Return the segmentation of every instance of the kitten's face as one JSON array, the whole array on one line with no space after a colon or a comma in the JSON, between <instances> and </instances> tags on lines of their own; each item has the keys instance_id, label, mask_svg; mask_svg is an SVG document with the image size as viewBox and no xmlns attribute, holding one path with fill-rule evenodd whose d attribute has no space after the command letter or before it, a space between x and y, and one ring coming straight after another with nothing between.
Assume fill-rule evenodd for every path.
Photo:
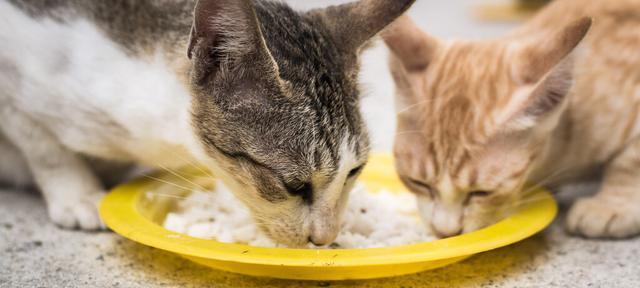
<instances>
[{"instance_id":1,"label":"kitten's face","mask_svg":"<svg viewBox=\"0 0 640 288\"><path fill-rule=\"evenodd\" d=\"M440 237L446 237L473 231L494 223L506 216L518 206L523 195L520 192L530 170L545 143L542 139L537 140L527 135L522 135L525 139L517 139L513 136L507 136L470 148L460 143L438 141L426 133L403 137L398 137L395 144L395 154L398 174L405 184L418 197L420 214L431 230Z\"/></svg>"},{"instance_id":2,"label":"kitten's face","mask_svg":"<svg viewBox=\"0 0 640 288\"><path fill-rule=\"evenodd\" d=\"M516 86L505 69L508 65L499 51L465 43L458 43L448 47L446 51L440 51L430 62L430 68L418 75L411 75L396 70L393 74L411 82L409 86L424 88L412 95L412 88L404 91L406 97L418 97L428 102L417 102L403 103L403 99L398 99L398 119L397 134L394 147L398 173L406 186L418 196L421 216L438 236L450 236L484 227L500 219L519 198L518 191L526 178L529 168L543 145L535 145L540 139L524 133L494 135L499 128L494 123L506 104L501 102L516 91ZM486 66L495 69L489 72L477 68Z\"/></svg>"},{"instance_id":3,"label":"kitten's face","mask_svg":"<svg viewBox=\"0 0 640 288\"><path fill-rule=\"evenodd\" d=\"M550 32L548 45L529 46L526 42L511 40L484 42L452 42L446 44L422 34L409 19L401 19L398 24L396 34L385 35L385 40L392 50L391 68L397 87L398 130L395 142L396 166L401 179L418 197L421 216L437 236L446 237L476 230L497 222L519 206L523 196L522 188L536 162L546 151L547 143L564 107L564 97L569 92L571 75L570 62L561 60L580 42L591 22L574 23L559 35Z\"/></svg>"},{"instance_id":4,"label":"kitten's face","mask_svg":"<svg viewBox=\"0 0 640 288\"><path fill-rule=\"evenodd\" d=\"M397 6L397 2L369 1L301 14L293 11L281 3L241 1L199 1L189 53L193 60L192 85L194 96L194 124L218 174L223 174L238 197L250 208L257 223L275 241L292 246L301 246L310 241L316 244L329 244L334 240L340 227L340 219L353 183L367 161L369 142L359 110L359 92L357 86L358 61L357 56L360 46L378 31L358 31L346 42L341 30L344 25L337 25L336 14L342 16L358 6L358 13L382 9L372 4L386 6L394 12L365 27L380 29L405 10L412 1L402 1L404 6Z\"/></svg>"}]
</instances>

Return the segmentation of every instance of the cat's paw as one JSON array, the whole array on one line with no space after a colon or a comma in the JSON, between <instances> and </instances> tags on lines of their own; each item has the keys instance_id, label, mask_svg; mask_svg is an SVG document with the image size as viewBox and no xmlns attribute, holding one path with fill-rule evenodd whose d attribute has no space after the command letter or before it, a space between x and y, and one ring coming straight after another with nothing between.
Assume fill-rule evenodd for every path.
<instances>
[{"instance_id":1,"label":"cat's paw","mask_svg":"<svg viewBox=\"0 0 640 288\"><path fill-rule=\"evenodd\" d=\"M621 199L594 196L594 197L579 199L573 206L568 213L566 225L570 233L591 238L626 238L640 234L640 206L632 201L625 201Z\"/></svg>"},{"instance_id":2,"label":"cat's paw","mask_svg":"<svg viewBox=\"0 0 640 288\"><path fill-rule=\"evenodd\" d=\"M62 199L58 201L51 201L48 205L48 211L50 219L56 224L61 227L68 229L95 230L103 230L107 228L99 217L98 209L98 205L104 194L102 193L94 193L75 199Z\"/></svg>"}]
</instances>

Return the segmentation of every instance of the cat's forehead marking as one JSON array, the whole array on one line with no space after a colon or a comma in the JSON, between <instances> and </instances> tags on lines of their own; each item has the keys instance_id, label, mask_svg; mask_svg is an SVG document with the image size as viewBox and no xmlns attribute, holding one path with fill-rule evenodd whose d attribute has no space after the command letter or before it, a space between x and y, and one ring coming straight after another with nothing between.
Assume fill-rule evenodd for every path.
<instances>
[{"instance_id":1,"label":"cat's forehead marking","mask_svg":"<svg viewBox=\"0 0 640 288\"><path fill-rule=\"evenodd\" d=\"M352 143L348 139L348 137L344 137L341 142L339 153L339 158L338 162L334 164L337 169L334 176L327 185L326 191L332 191L335 193L326 193L320 196L329 203L333 203L342 196L343 190L338 188L344 185L349 173L358 163L359 159Z\"/></svg>"},{"instance_id":2,"label":"cat's forehead marking","mask_svg":"<svg viewBox=\"0 0 640 288\"><path fill-rule=\"evenodd\" d=\"M340 157L339 168L342 172L346 171L347 175L349 171L357 165L359 160L358 153L355 147L355 144L349 141L349 137L345 137L341 142L340 153Z\"/></svg>"},{"instance_id":3,"label":"cat's forehead marking","mask_svg":"<svg viewBox=\"0 0 640 288\"><path fill-rule=\"evenodd\" d=\"M505 47L485 43L465 42L451 42L445 46L426 71L425 84L420 96L429 99L429 105L424 105L425 109L423 125L423 129L428 129L434 138L442 139L446 142L458 142L470 145L486 140L496 129L495 113L509 103L516 86L510 78L510 65L504 55Z\"/></svg>"},{"instance_id":4,"label":"cat's forehead marking","mask_svg":"<svg viewBox=\"0 0 640 288\"><path fill-rule=\"evenodd\" d=\"M451 176L445 173L440 179L438 186L438 194L442 202L447 203L454 203L457 198L458 190Z\"/></svg>"}]
</instances>

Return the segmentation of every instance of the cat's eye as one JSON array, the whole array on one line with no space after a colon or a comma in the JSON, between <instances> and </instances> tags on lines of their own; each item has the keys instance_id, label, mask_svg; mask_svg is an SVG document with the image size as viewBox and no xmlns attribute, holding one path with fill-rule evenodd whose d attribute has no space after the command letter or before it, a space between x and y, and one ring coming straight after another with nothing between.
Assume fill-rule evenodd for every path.
<instances>
[{"instance_id":1,"label":"cat's eye","mask_svg":"<svg viewBox=\"0 0 640 288\"><path fill-rule=\"evenodd\" d=\"M351 170L348 175L348 178L351 178L356 176L364 169L364 165L361 165Z\"/></svg>"},{"instance_id":2,"label":"cat's eye","mask_svg":"<svg viewBox=\"0 0 640 288\"><path fill-rule=\"evenodd\" d=\"M429 196L433 196L433 190L432 186L422 181L410 178L407 178L407 180L411 186L415 187L420 190L423 191L425 191Z\"/></svg>"},{"instance_id":3,"label":"cat's eye","mask_svg":"<svg viewBox=\"0 0 640 288\"><path fill-rule=\"evenodd\" d=\"M287 188L288 192L292 195L301 197L305 203L309 203L308 204L312 202L313 191L312 184L308 182L304 183L301 183L297 185L293 186L287 186Z\"/></svg>"},{"instance_id":4,"label":"cat's eye","mask_svg":"<svg viewBox=\"0 0 640 288\"><path fill-rule=\"evenodd\" d=\"M487 197L491 195L491 193L490 191L480 190L475 190L477 191L473 191L469 192L469 197L474 197L478 198Z\"/></svg>"}]
</instances>

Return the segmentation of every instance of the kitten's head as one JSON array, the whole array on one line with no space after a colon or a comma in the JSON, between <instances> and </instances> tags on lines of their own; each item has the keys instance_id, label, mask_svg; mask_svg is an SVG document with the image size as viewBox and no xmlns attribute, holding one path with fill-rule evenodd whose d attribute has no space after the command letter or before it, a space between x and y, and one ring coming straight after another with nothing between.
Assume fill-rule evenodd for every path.
<instances>
[{"instance_id":1,"label":"kitten's head","mask_svg":"<svg viewBox=\"0 0 640 288\"><path fill-rule=\"evenodd\" d=\"M451 236L476 230L498 221L517 205L522 196L522 188L536 160L544 154L550 137L566 105L565 97L570 90L572 77L572 52L585 36L591 25L591 19L582 19L556 31L549 31L535 35L512 36L504 39L479 42L442 42L426 35L407 17L402 17L383 37L392 51L391 68L397 88L398 130L394 148L398 173L405 184L418 195L420 212L429 227L439 236Z\"/></svg>"},{"instance_id":2,"label":"kitten's head","mask_svg":"<svg viewBox=\"0 0 640 288\"><path fill-rule=\"evenodd\" d=\"M310 241L316 244L327 244L334 240L340 227L340 218L353 182L366 162L369 148L368 136L359 111L358 68L358 54L365 43L408 8L414 0L368 0L300 13L279 2L239 0L202 0L197 3L188 54L192 62L191 86L194 96L194 125L215 170L224 175L237 196L248 206L260 227L272 238L280 243L296 246L303 245Z\"/></svg>"}]
</instances>

